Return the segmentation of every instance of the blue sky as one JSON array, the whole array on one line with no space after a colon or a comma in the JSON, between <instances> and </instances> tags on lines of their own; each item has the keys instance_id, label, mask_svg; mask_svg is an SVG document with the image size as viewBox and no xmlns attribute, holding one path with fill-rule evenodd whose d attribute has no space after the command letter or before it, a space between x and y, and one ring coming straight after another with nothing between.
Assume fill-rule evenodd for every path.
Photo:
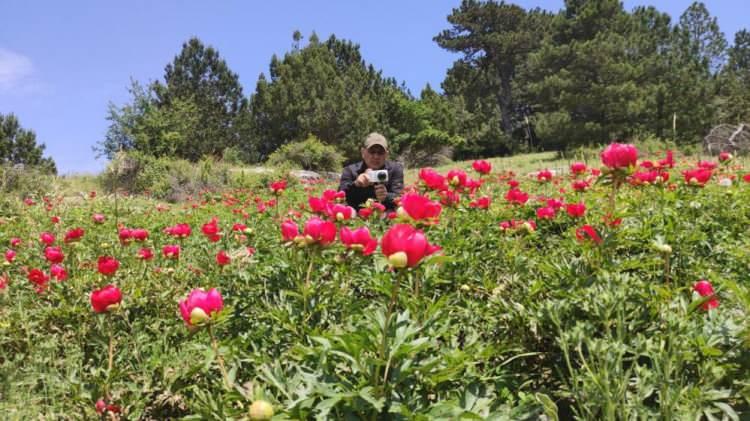
<instances>
[{"instance_id":1,"label":"blue sky","mask_svg":"<svg viewBox=\"0 0 750 421\"><path fill-rule=\"evenodd\" d=\"M282 55L291 48L293 31L299 29L306 38L314 30L323 39L332 34L358 43L366 61L405 84L417 95L427 82L438 89L449 66L458 56L440 49L431 39L448 25L446 17L461 0L299 1L252 1L228 0L211 2L176 0L98 1L55 1L3 0L0 7L0 114L17 114L23 126L36 132L38 141L47 144L46 154L54 158L61 173L99 172L106 162L95 160L92 146L104 136L107 127L106 114L108 102L125 103L130 78L145 82L163 77L163 69L179 51L183 42L193 35L217 48L232 70L239 74L246 96L253 92L259 73L266 72L272 54ZM746 0L707 0L706 4L731 43L735 32L749 25L743 21ZM690 0L651 1L624 1L628 10L639 4L656 4L659 9L672 15L674 22L689 4ZM562 7L563 0L521 0L513 2L528 8L536 7L556 11Z\"/></svg>"}]
</instances>

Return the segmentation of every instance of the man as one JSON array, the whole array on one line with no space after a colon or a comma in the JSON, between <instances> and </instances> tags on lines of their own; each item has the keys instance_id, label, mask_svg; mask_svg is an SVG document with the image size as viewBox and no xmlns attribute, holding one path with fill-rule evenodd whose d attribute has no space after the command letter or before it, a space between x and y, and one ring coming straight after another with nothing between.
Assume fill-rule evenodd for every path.
<instances>
[{"instance_id":1,"label":"man","mask_svg":"<svg viewBox=\"0 0 750 421\"><path fill-rule=\"evenodd\" d=\"M367 200L371 198L377 200L390 210L396 209L394 201L400 194L403 188L403 168L400 164L388 160L388 144L386 138L378 133L371 133L366 137L361 151L362 161L355 163L344 168L340 180L339 191L345 191L348 205L358 210L362 207ZM371 171L385 169L388 173L388 181L384 183L372 183L368 175Z\"/></svg>"}]
</instances>

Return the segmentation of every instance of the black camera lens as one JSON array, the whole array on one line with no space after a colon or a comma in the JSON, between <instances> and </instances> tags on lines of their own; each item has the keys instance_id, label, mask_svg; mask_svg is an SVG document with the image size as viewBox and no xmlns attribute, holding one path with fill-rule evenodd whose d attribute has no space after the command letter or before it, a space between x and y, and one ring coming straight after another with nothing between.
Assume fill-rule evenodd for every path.
<instances>
[{"instance_id":1,"label":"black camera lens","mask_svg":"<svg viewBox=\"0 0 750 421\"><path fill-rule=\"evenodd\" d=\"M379 172L377 176L378 178L378 180L383 181L386 179L387 175L385 172Z\"/></svg>"}]
</instances>

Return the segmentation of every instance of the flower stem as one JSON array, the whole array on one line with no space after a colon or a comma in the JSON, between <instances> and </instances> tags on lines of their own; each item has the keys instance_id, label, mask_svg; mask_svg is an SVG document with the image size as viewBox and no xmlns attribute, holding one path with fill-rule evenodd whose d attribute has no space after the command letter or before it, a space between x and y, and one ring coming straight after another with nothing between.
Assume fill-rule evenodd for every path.
<instances>
[{"instance_id":1,"label":"flower stem","mask_svg":"<svg viewBox=\"0 0 750 421\"><path fill-rule=\"evenodd\" d=\"M106 400L109 401L110 397L109 393L110 389L111 377L111 373L113 365L114 351L114 344L115 346L114 340L113 333L112 329L109 329L108 355L108 365L106 377L105 391L104 395Z\"/></svg>"},{"instance_id":2,"label":"flower stem","mask_svg":"<svg viewBox=\"0 0 750 421\"><path fill-rule=\"evenodd\" d=\"M616 176L613 181L612 188L609 199L609 209L610 217L613 218L615 217L616 197L620 182Z\"/></svg>"},{"instance_id":3,"label":"flower stem","mask_svg":"<svg viewBox=\"0 0 750 421\"><path fill-rule=\"evenodd\" d=\"M391 298L388 309L387 320L386 324L388 322L397 302L401 278L403 271L397 269L397 274L392 285L392 291Z\"/></svg>"},{"instance_id":4,"label":"flower stem","mask_svg":"<svg viewBox=\"0 0 750 421\"><path fill-rule=\"evenodd\" d=\"M231 389L232 383L229 378L222 355L220 354L217 341L213 333L212 326L209 322L207 329L211 340L212 348L216 357L220 370L222 374L226 389Z\"/></svg>"},{"instance_id":5,"label":"flower stem","mask_svg":"<svg viewBox=\"0 0 750 421\"><path fill-rule=\"evenodd\" d=\"M419 298L420 292L420 281L419 276L416 275L418 274L415 274L413 283L414 287L414 294L417 299Z\"/></svg>"},{"instance_id":6,"label":"flower stem","mask_svg":"<svg viewBox=\"0 0 750 421\"><path fill-rule=\"evenodd\" d=\"M307 270L304 284L303 289L303 303L304 313L307 314L308 310L308 293L310 288L312 268L315 260L315 256L311 254L310 259Z\"/></svg>"}]
</instances>

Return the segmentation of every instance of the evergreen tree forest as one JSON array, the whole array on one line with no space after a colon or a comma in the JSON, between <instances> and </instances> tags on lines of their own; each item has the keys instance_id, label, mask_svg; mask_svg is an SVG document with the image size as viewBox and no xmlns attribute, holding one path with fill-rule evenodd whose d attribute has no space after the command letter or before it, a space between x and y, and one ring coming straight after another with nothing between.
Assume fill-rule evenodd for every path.
<instances>
[{"instance_id":1,"label":"evergreen tree forest","mask_svg":"<svg viewBox=\"0 0 750 421\"><path fill-rule=\"evenodd\" d=\"M332 35L326 39L294 32L291 50L269 58L268 71L260 74L254 87L244 87L217 49L193 37L164 69L163 79L144 84L131 80L129 103L108 106L109 131L95 149L109 159L119 150L135 150L158 157L171 156L196 161L206 156L220 158L229 151L248 163L262 163L282 145L314 137L335 148L348 160L358 159L360 140L371 131L380 131L392 141L395 155L418 151L434 153L448 149L453 159L467 159L540 150L566 150L621 139L653 137L694 145L716 124L750 122L750 31L744 29L728 40L705 5L696 1L674 20L655 6L640 6L628 11L619 0L566 0L561 11L525 9L510 2L466 0L447 14L445 27L432 41L457 57L438 90L428 85L419 94L411 92L393 75L387 75L367 62L355 40L344 40Z\"/></svg>"}]
</instances>

